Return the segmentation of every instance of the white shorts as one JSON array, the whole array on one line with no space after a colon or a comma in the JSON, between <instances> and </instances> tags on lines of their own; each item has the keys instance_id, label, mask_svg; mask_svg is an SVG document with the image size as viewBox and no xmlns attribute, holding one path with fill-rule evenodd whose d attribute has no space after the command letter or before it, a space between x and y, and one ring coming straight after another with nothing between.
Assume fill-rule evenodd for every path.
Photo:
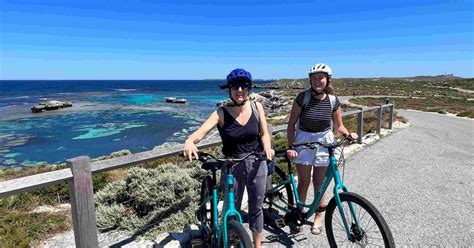
<instances>
[{"instance_id":1,"label":"white shorts","mask_svg":"<svg viewBox=\"0 0 474 248\"><path fill-rule=\"evenodd\" d=\"M292 163L299 164L317 166L329 166L329 156L328 149L320 146L314 149L309 149L304 146L300 146L295 148L298 153L297 158ZM333 134L331 130L315 133L303 131L297 128L294 144L316 141L324 144L328 144L333 143L335 139Z\"/></svg>"}]
</instances>

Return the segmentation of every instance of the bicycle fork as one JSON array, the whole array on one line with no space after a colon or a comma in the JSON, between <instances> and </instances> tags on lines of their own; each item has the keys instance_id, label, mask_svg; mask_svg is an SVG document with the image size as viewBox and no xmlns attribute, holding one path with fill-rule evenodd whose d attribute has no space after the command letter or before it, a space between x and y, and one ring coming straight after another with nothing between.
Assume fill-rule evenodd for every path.
<instances>
[{"instance_id":1,"label":"bicycle fork","mask_svg":"<svg viewBox=\"0 0 474 248\"><path fill-rule=\"evenodd\" d=\"M345 193L349 192L348 191L347 187L343 184L336 166L329 166L332 170L333 176L334 176L335 184L333 191L334 197L341 217L344 227L347 236L349 240L353 240L353 236L351 234L350 230L351 230L348 222L348 218L346 218L345 212L343 207L342 202L339 196L339 191L341 191ZM359 221L357 217L355 209L351 201L347 202L349 207L350 213L352 215L352 219L357 227L359 227ZM335 157L331 157L331 164L335 165L337 161Z\"/></svg>"},{"instance_id":2,"label":"bicycle fork","mask_svg":"<svg viewBox=\"0 0 474 248\"><path fill-rule=\"evenodd\" d=\"M222 221L222 226L223 230L222 235L224 247L228 247L228 232L227 227L228 221L232 216L236 216L239 222L242 223L242 218L238 211L236 210L235 205L235 200L234 187L233 189L234 183L234 178L232 174L231 173L226 176L226 198L225 196L226 201L224 203L224 213ZM215 218L216 222L217 218Z\"/></svg>"}]
</instances>

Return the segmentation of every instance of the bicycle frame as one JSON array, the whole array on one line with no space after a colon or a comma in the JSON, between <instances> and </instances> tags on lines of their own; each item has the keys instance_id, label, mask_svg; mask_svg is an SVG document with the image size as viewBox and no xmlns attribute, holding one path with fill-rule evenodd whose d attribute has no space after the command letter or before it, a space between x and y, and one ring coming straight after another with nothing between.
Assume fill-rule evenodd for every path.
<instances>
[{"instance_id":1,"label":"bicycle frame","mask_svg":"<svg viewBox=\"0 0 474 248\"><path fill-rule=\"evenodd\" d=\"M228 241L227 237L228 233L227 226L228 220L233 217L238 219L239 222L242 223L242 218L240 214L235 207L235 196L233 187L234 183L234 177L231 171L229 169L229 174L226 176L225 193L223 211L223 215L222 219L219 225L218 212L218 185L215 184L212 191L213 196L212 201L214 211L213 212L213 237L214 244L218 244L219 240L223 238L224 247L228 247ZM215 173L214 171L213 179L215 180Z\"/></svg>"},{"instance_id":2,"label":"bicycle frame","mask_svg":"<svg viewBox=\"0 0 474 248\"><path fill-rule=\"evenodd\" d=\"M284 185L291 184L292 186L292 193L295 200L295 207L299 206L309 208L307 212L303 213L303 219L307 219L311 216L317 211L319 203L333 178L335 184L333 190L334 197L336 201L341 218L343 222L346 234L350 239L350 228L347 222L347 219L344 213L343 207L338 193L340 190L344 192L348 192L347 188L342 182L339 171L337 167L337 162L336 158L334 154L334 148L328 148L329 152L329 157L330 161L324 178L320 188L318 192L315 192L315 197L312 203L308 205L300 201L297 189L297 185L294 174L289 165L288 169L289 173L289 178L286 180L271 188L270 191L277 191L281 189ZM356 225L358 226L359 222L355 212L354 206L350 203L349 205L351 214ZM284 206L278 206L276 203L274 206L279 209L287 213L292 211Z\"/></svg>"}]
</instances>

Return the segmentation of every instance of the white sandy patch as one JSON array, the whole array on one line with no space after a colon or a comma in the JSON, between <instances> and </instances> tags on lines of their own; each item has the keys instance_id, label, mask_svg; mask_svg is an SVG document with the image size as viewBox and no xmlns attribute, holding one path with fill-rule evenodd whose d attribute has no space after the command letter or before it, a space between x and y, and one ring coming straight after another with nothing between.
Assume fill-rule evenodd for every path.
<instances>
[{"instance_id":1,"label":"white sandy patch","mask_svg":"<svg viewBox=\"0 0 474 248\"><path fill-rule=\"evenodd\" d=\"M56 206L46 205L40 206L31 211L31 213L54 213L68 211L70 210L71 206L69 203L63 203L65 204L60 204Z\"/></svg>"}]
</instances>

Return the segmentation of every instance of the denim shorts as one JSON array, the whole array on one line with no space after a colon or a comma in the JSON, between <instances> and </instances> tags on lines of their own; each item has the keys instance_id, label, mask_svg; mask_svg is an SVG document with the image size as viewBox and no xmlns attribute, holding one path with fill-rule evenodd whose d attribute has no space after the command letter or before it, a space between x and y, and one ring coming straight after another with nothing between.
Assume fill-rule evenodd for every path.
<instances>
[{"instance_id":1,"label":"denim shorts","mask_svg":"<svg viewBox=\"0 0 474 248\"><path fill-rule=\"evenodd\" d=\"M317 166L329 166L329 156L328 149L323 147L318 146L314 149L309 149L303 146L299 146L294 149L298 152L297 158L292 163L299 164ZM324 144L328 144L333 143L335 139L331 129L324 132L317 132L315 133L303 131L298 128L296 134L294 144L316 141Z\"/></svg>"}]
</instances>

